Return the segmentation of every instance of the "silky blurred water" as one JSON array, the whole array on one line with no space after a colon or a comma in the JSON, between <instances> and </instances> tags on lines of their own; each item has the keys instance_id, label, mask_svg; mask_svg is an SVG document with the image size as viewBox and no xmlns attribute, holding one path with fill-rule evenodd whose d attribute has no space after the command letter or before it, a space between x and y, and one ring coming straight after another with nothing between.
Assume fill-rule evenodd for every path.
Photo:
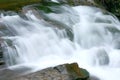
<instances>
[{"instance_id":1,"label":"silky blurred water","mask_svg":"<svg viewBox=\"0 0 120 80\"><path fill-rule=\"evenodd\" d=\"M2 32L1 38L3 39L2 46L4 53L5 60L8 66L10 67L22 65L26 66L31 67L36 70L37 70L57 65L65 63L69 63L76 62L78 63L80 67L82 67L86 69L90 72L91 76L95 76L99 78L101 80L119 80L120 70L120 63L119 65L120 59L120 38L119 40L120 34L120 22L114 17L108 14L103 13L100 9L94 7L84 6L68 7L70 6L60 6L56 8L52 7L50 8L54 10L58 9L59 13L52 12L50 13L44 13L44 17L38 10L28 10L23 14L26 16L26 20L18 15L12 15L6 14L8 15L1 14L0 23L4 25L7 31L9 31L9 34L5 33L5 31L1 29L1 34Z\"/></svg>"}]
</instances>

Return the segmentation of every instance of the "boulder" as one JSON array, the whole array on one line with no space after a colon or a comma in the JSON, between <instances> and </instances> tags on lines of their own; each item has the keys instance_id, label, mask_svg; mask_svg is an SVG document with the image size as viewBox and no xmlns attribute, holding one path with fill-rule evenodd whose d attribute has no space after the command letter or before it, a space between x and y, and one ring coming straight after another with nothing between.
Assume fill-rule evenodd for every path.
<instances>
[{"instance_id":1,"label":"boulder","mask_svg":"<svg viewBox=\"0 0 120 80\"><path fill-rule=\"evenodd\" d=\"M89 71L88 73L85 69L79 68L77 63L73 63L71 64L67 64L59 65L55 67L52 67L44 69L43 70L32 73L25 75L20 75L15 77L15 76L10 78L10 76L9 78L4 76L4 78L0 78L0 80L89 80ZM0 75L1 77L3 75L2 72L1 73L2 75ZM6 75L8 76L10 75ZM10 74L10 71L9 72ZM11 73L14 74L12 76L15 74Z\"/></svg>"}]
</instances>

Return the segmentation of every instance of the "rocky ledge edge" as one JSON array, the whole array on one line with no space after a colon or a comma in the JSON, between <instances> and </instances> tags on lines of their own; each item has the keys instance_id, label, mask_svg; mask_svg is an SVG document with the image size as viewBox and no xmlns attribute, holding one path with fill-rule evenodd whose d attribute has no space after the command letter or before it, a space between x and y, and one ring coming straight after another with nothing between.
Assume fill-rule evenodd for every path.
<instances>
[{"instance_id":1,"label":"rocky ledge edge","mask_svg":"<svg viewBox=\"0 0 120 80\"><path fill-rule=\"evenodd\" d=\"M50 67L36 72L27 74L26 75L22 75L11 77L10 75L17 75L17 74L13 72L15 71L9 70L5 70L1 72L1 74L5 74L8 73L6 74L10 73L9 74L8 76L4 77L1 77L0 80L91 80L90 77L89 72L86 70L82 68L79 68L78 64L76 63L72 63L70 64L64 64L53 67Z\"/></svg>"}]
</instances>

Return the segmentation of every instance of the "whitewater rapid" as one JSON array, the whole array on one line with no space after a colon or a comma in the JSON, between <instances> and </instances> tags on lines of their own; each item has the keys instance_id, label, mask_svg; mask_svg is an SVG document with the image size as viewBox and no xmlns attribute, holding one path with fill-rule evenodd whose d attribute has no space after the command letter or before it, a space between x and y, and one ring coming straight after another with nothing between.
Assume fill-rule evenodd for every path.
<instances>
[{"instance_id":1,"label":"whitewater rapid","mask_svg":"<svg viewBox=\"0 0 120 80\"><path fill-rule=\"evenodd\" d=\"M70 7L68 6L61 6L59 7L50 7L55 11L59 11L59 13L51 12L53 13L44 13L43 17L41 17L41 13L38 11L31 10L27 10L24 14L27 18L23 18L16 14L12 15L1 13L0 22L3 26L3 30L0 31L1 38L3 39L2 45L6 62L8 66L21 65L31 67L34 69L41 69L65 63L69 63L76 62L80 65L79 66L84 68L88 70L92 76L96 76L97 77L101 80L119 80L120 70L120 64L119 66L120 58L120 38L119 40L120 34L120 23L117 19L116 17L112 16L107 13L103 13L101 9L93 7L85 6ZM5 26L5 31L4 29Z\"/></svg>"}]
</instances>

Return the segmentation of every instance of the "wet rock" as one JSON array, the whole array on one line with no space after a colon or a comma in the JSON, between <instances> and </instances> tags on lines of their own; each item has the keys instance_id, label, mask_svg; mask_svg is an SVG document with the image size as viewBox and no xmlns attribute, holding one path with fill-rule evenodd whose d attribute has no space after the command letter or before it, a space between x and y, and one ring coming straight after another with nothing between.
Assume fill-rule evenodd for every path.
<instances>
[{"instance_id":1,"label":"wet rock","mask_svg":"<svg viewBox=\"0 0 120 80\"><path fill-rule=\"evenodd\" d=\"M3 54L1 44L0 45L0 67L1 69L1 65L5 65Z\"/></svg>"},{"instance_id":2,"label":"wet rock","mask_svg":"<svg viewBox=\"0 0 120 80\"><path fill-rule=\"evenodd\" d=\"M0 65L4 65L6 63L2 60L0 60Z\"/></svg>"},{"instance_id":3,"label":"wet rock","mask_svg":"<svg viewBox=\"0 0 120 80\"><path fill-rule=\"evenodd\" d=\"M0 23L0 36L1 37L4 36L12 36L13 35L9 29L8 29L6 25L1 22ZM3 12L6 16L7 15L7 11L6 13L4 12ZM0 44L1 42L1 40L3 39L0 38ZM12 15L12 14L11 13L11 15ZM2 22L2 19L1 20Z\"/></svg>"},{"instance_id":4,"label":"wet rock","mask_svg":"<svg viewBox=\"0 0 120 80\"><path fill-rule=\"evenodd\" d=\"M70 80L72 79L72 80L76 79L74 80L87 80L89 77L89 73L84 69L78 67L77 63L74 63L70 64L66 64L55 67L54 69L57 69L60 73L64 74L68 74L71 78Z\"/></svg>"},{"instance_id":5,"label":"wet rock","mask_svg":"<svg viewBox=\"0 0 120 80\"><path fill-rule=\"evenodd\" d=\"M0 52L0 58L3 58L3 54L4 53Z\"/></svg>"},{"instance_id":6,"label":"wet rock","mask_svg":"<svg viewBox=\"0 0 120 80\"><path fill-rule=\"evenodd\" d=\"M3 59L0 59L0 69L6 68L5 63Z\"/></svg>"},{"instance_id":7,"label":"wet rock","mask_svg":"<svg viewBox=\"0 0 120 80\"><path fill-rule=\"evenodd\" d=\"M31 73L26 75L16 76L18 77L13 77L8 79L4 76L5 77L0 79L1 80L88 80L89 78L89 74L85 69L79 68L77 63L73 63L71 64L65 64L54 67L47 68L37 72ZM10 74L10 71L9 72Z\"/></svg>"},{"instance_id":8,"label":"wet rock","mask_svg":"<svg viewBox=\"0 0 120 80\"><path fill-rule=\"evenodd\" d=\"M115 39L112 44L115 49L120 49L120 39L118 38L119 39Z\"/></svg>"},{"instance_id":9,"label":"wet rock","mask_svg":"<svg viewBox=\"0 0 120 80\"><path fill-rule=\"evenodd\" d=\"M79 68L77 64L75 63L71 64L70 66L70 64L66 64L66 66L68 73L72 75L72 76L78 80L78 79L82 79L87 80L89 78L89 74L85 69Z\"/></svg>"},{"instance_id":10,"label":"wet rock","mask_svg":"<svg viewBox=\"0 0 120 80\"><path fill-rule=\"evenodd\" d=\"M108 65L109 63L109 57L107 53L104 49L100 49L100 51L99 49L96 55L96 64L103 65Z\"/></svg>"},{"instance_id":11,"label":"wet rock","mask_svg":"<svg viewBox=\"0 0 120 80\"><path fill-rule=\"evenodd\" d=\"M19 74L11 70L7 69L0 69L0 80L13 80L11 79L14 75L15 76Z\"/></svg>"},{"instance_id":12,"label":"wet rock","mask_svg":"<svg viewBox=\"0 0 120 80\"><path fill-rule=\"evenodd\" d=\"M90 80L101 80L95 76L90 76Z\"/></svg>"}]
</instances>

